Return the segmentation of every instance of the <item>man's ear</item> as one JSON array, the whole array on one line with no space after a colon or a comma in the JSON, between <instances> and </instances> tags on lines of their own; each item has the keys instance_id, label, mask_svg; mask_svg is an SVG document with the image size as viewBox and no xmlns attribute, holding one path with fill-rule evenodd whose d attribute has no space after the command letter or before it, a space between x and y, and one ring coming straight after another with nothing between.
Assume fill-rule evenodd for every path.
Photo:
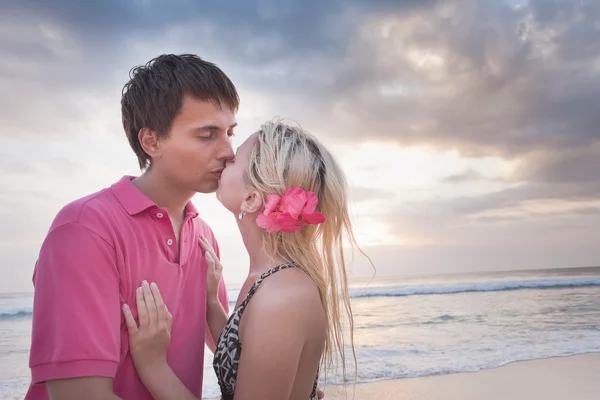
<instances>
[{"instance_id":1,"label":"man's ear","mask_svg":"<svg viewBox=\"0 0 600 400\"><path fill-rule=\"evenodd\" d=\"M153 159L160 158L160 142L156 133L148 128L141 128L138 134L138 139L141 146L145 153Z\"/></svg>"},{"instance_id":2,"label":"man's ear","mask_svg":"<svg viewBox=\"0 0 600 400\"><path fill-rule=\"evenodd\" d=\"M262 194L255 190L249 190L246 194L242 203L241 207L241 211L247 213L254 213L262 211L264 204L264 200Z\"/></svg>"}]
</instances>

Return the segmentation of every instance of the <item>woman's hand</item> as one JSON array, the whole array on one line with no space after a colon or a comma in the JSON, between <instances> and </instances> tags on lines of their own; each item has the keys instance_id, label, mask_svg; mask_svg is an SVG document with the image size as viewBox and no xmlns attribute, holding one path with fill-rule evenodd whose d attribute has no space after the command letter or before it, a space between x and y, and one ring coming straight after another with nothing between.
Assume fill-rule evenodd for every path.
<instances>
[{"instance_id":1,"label":"woman's hand","mask_svg":"<svg viewBox=\"0 0 600 400\"><path fill-rule=\"evenodd\" d=\"M138 327L128 305L124 303L123 310L129 335L129 346L133 361L140 377L146 374L151 374L167 365L166 355L170 340L170 335L172 323L172 317L163 301L158 288L155 283L149 284L144 280L141 287L136 290L136 301L139 323Z\"/></svg>"},{"instance_id":2,"label":"woman's hand","mask_svg":"<svg viewBox=\"0 0 600 400\"><path fill-rule=\"evenodd\" d=\"M199 240L199 244L204 251L207 264L206 284L207 298L207 305L206 314L209 333L213 343L216 345L225 326L228 318L225 310L222 305L218 295L219 289L219 284L221 280L223 266L217 257L212 247L206 238L201 236ZM215 351L211 346L211 351Z\"/></svg>"},{"instance_id":3,"label":"woman's hand","mask_svg":"<svg viewBox=\"0 0 600 400\"><path fill-rule=\"evenodd\" d=\"M137 371L143 383L155 400L170 400L174 399L189 400L199 400L187 388L167 364L166 356L170 340L172 317L163 301L157 286L153 282L149 285L145 280L136 292L136 300L140 325L138 326L127 304L123 305L123 310L129 335L129 347Z\"/></svg>"},{"instance_id":4,"label":"woman's hand","mask_svg":"<svg viewBox=\"0 0 600 400\"><path fill-rule=\"evenodd\" d=\"M208 241L204 236L201 236L199 240L199 245L204 251L208 267L207 272L206 283L207 297L209 301L218 298L218 289L222 274L223 267L214 250Z\"/></svg>"}]
</instances>

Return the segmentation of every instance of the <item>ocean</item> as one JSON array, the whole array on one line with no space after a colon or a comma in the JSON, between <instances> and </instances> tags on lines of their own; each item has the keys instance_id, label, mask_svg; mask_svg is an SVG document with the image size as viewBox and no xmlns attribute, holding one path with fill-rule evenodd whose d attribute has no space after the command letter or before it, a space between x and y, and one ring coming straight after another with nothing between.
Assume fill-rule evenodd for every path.
<instances>
[{"instance_id":1,"label":"ocean","mask_svg":"<svg viewBox=\"0 0 600 400\"><path fill-rule=\"evenodd\" d=\"M577 268L573 269L523 271L399 278L353 284L351 291L355 322L355 344L358 363L357 382L363 382L473 371L498 367L512 362L578 354L600 351L600 268ZM0 294L0 400L22 399L29 383L28 354L31 335L31 294ZM211 354L206 355L204 397L215 397L218 393L211 362ZM340 383L339 377L331 376L329 383ZM233 287L230 294L233 301L238 294Z\"/></svg>"}]
</instances>

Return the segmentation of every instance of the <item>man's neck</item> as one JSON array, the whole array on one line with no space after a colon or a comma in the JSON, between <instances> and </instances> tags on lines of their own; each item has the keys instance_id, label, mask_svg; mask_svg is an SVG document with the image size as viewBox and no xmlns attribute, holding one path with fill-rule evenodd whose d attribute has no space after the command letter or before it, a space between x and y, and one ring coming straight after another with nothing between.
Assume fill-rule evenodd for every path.
<instances>
[{"instance_id":1,"label":"man's neck","mask_svg":"<svg viewBox=\"0 0 600 400\"><path fill-rule=\"evenodd\" d=\"M194 194L194 192L183 190L151 169L146 171L140 176L133 179L132 183L147 197L160 207L166 208L171 218L176 220L180 220L184 218L186 204L190 201Z\"/></svg>"}]
</instances>

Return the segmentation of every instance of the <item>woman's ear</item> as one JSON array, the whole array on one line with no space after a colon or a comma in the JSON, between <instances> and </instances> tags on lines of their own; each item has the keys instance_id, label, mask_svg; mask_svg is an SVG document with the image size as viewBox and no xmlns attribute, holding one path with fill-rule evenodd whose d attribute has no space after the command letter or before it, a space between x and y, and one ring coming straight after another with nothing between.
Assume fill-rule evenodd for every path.
<instances>
[{"instance_id":1,"label":"woman's ear","mask_svg":"<svg viewBox=\"0 0 600 400\"><path fill-rule=\"evenodd\" d=\"M156 132L153 131L147 128L141 128L138 134L138 139L141 146L145 153L149 155L152 158L160 158L160 144Z\"/></svg>"},{"instance_id":2,"label":"woman's ear","mask_svg":"<svg viewBox=\"0 0 600 400\"><path fill-rule=\"evenodd\" d=\"M262 211L264 204L264 200L262 195L258 191L254 190L249 190L246 194L242 203L241 207L241 211L247 213L254 213Z\"/></svg>"}]
</instances>

